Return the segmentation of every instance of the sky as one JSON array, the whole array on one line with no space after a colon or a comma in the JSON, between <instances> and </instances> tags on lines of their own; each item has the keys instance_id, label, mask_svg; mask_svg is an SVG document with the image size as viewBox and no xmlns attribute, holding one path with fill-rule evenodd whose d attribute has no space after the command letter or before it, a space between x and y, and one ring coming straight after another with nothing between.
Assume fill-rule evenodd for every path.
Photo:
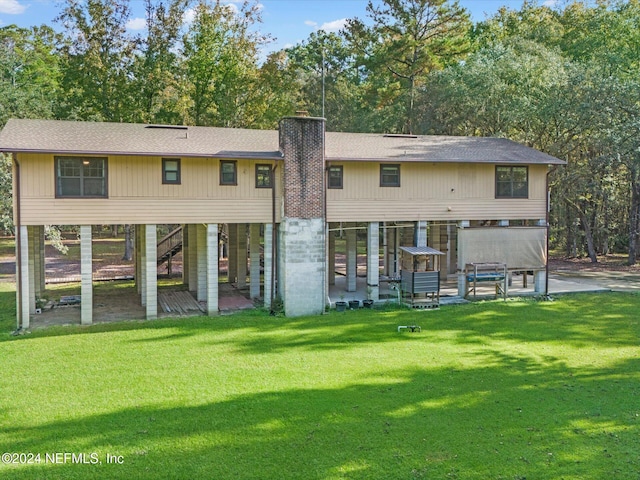
<instances>
[{"instance_id":1,"label":"sky","mask_svg":"<svg viewBox=\"0 0 640 480\"><path fill-rule=\"evenodd\" d=\"M304 40L315 30L336 31L342 27L346 19L357 17L365 20L367 0L260 0L263 22L259 30L264 34L269 34L275 39L267 47L267 51L274 51L291 46ZM61 27L53 21L60 10L60 0L0 0L0 27L15 24L22 27L47 24L57 29ZM459 0L460 5L467 9L471 14L473 21L480 21L493 14L503 5L513 9L519 9L523 0ZM140 0L130 0L132 17L128 25L129 30L133 32L144 29L144 2ZM539 4L554 5L560 0L539 0ZM240 0L230 0L222 3L239 3Z\"/></svg>"}]
</instances>

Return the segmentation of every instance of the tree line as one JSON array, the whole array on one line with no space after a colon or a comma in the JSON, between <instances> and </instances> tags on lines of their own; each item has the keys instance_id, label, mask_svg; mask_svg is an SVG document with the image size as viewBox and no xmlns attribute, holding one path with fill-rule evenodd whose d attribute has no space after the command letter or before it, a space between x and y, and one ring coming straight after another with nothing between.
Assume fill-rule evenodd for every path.
<instances>
[{"instance_id":1,"label":"tree line","mask_svg":"<svg viewBox=\"0 0 640 480\"><path fill-rule=\"evenodd\" d=\"M555 169L549 176L552 190L552 245L569 256L587 255L595 262L599 253L624 252L632 265L639 255L640 220L640 0L571 1L556 9L526 0L518 10L502 8L494 15L475 24L455 0L380 0L368 3L365 19L351 18L340 32L317 31L295 46L264 55L272 38L261 30L260 5L254 0L230 6L218 0L145 0L145 33L133 34L125 28L131 17L128 0L64 0L55 26L0 27L0 127L9 118L46 118L275 129L280 118L301 109L326 118L328 130L339 131L492 136L507 137L567 161L567 166ZM8 163L6 159L1 174L0 227L11 230Z\"/></svg>"}]
</instances>

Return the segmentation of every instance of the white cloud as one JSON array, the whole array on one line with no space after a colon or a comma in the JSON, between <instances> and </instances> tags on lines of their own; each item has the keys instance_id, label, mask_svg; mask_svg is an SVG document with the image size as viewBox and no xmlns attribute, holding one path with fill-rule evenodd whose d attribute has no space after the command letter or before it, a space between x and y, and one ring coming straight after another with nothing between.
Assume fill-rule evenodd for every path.
<instances>
[{"instance_id":1,"label":"white cloud","mask_svg":"<svg viewBox=\"0 0 640 480\"><path fill-rule=\"evenodd\" d=\"M0 0L0 13L7 14L20 14L24 13L27 8L27 6L21 4L16 0Z\"/></svg>"},{"instance_id":2,"label":"white cloud","mask_svg":"<svg viewBox=\"0 0 640 480\"><path fill-rule=\"evenodd\" d=\"M326 22L319 26L317 22L309 20L305 21L305 25L312 27L315 30L322 30L326 32L336 32L345 27L347 22L346 18L335 20L334 21Z\"/></svg>"},{"instance_id":3,"label":"white cloud","mask_svg":"<svg viewBox=\"0 0 640 480\"><path fill-rule=\"evenodd\" d=\"M233 12L234 15L237 15L239 13L239 9L238 6L234 3L227 3L223 5L232 12Z\"/></svg>"},{"instance_id":4,"label":"white cloud","mask_svg":"<svg viewBox=\"0 0 640 480\"><path fill-rule=\"evenodd\" d=\"M146 28L146 20L143 18L138 17L133 19L129 20L126 25L126 28L130 30L142 30Z\"/></svg>"},{"instance_id":5,"label":"white cloud","mask_svg":"<svg viewBox=\"0 0 640 480\"><path fill-rule=\"evenodd\" d=\"M196 12L194 8L189 8L184 12L183 17L183 22L187 25L188 25L192 24L195 18Z\"/></svg>"},{"instance_id":6,"label":"white cloud","mask_svg":"<svg viewBox=\"0 0 640 480\"><path fill-rule=\"evenodd\" d=\"M549 7L553 7L557 5L558 4L558 0L545 0L543 3L544 6Z\"/></svg>"},{"instance_id":7,"label":"white cloud","mask_svg":"<svg viewBox=\"0 0 640 480\"><path fill-rule=\"evenodd\" d=\"M320 29L325 31L326 32L336 32L345 27L347 22L347 21L348 20L345 18L340 19L329 22L326 22L320 26Z\"/></svg>"}]
</instances>

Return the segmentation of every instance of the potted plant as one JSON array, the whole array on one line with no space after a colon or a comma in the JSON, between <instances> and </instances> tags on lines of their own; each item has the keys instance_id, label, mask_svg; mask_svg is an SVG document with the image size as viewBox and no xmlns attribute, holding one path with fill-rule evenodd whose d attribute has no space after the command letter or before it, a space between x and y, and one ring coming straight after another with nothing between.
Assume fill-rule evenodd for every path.
<instances>
[{"instance_id":1,"label":"potted plant","mask_svg":"<svg viewBox=\"0 0 640 480\"><path fill-rule=\"evenodd\" d=\"M344 312L345 311L347 306L347 302L344 301L344 294L340 294L340 301L337 301L335 304L336 307L336 311L340 312Z\"/></svg>"},{"instance_id":2,"label":"potted plant","mask_svg":"<svg viewBox=\"0 0 640 480\"><path fill-rule=\"evenodd\" d=\"M349 301L349 308L353 310L354 309L359 309L360 305L360 301L355 299Z\"/></svg>"},{"instance_id":3,"label":"potted plant","mask_svg":"<svg viewBox=\"0 0 640 480\"><path fill-rule=\"evenodd\" d=\"M367 287L367 299L363 300L363 307L366 308L372 308L374 302L371 298L372 291L373 291L371 287Z\"/></svg>"}]
</instances>

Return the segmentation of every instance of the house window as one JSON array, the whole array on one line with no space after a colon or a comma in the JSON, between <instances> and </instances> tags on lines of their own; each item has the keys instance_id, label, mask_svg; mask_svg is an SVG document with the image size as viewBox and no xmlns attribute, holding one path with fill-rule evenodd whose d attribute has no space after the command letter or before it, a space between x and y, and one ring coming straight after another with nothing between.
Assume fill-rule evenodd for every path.
<instances>
[{"instance_id":1,"label":"house window","mask_svg":"<svg viewBox=\"0 0 640 480\"><path fill-rule=\"evenodd\" d=\"M271 177L271 165L265 164L256 164L255 175L256 188L272 188Z\"/></svg>"},{"instance_id":2,"label":"house window","mask_svg":"<svg viewBox=\"0 0 640 480\"><path fill-rule=\"evenodd\" d=\"M400 187L400 164L380 164L380 187Z\"/></svg>"},{"instance_id":3,"label":"house window","mask_svg":"<svg viewBox=\"0 0 640 480\"><path fill-rule=\"evenodd\" d=\"M220 161L220 185L237 185L237 161Z\"/></svg>"},{"instance_id":4,"label":"house window","mask_svg":"<svg viewBox=\"0 0 640 480\"><path fill-rule=\"evenodd\" d=\"M107 197L107 158L85 157L55 157L56 197Z\"/></svg>"},{"instance_id":5,"label":"house window","mask_svg":"<svg viewBox=\"0 0 640 480\"><path fill-rule=\"evenodd\" d=\"M496 166L496 198L528 198L528 167L524 166Z\"/></svg>"},{"instance_id":6,"label":"house window","mask_svg":"<svg viewBox=\"0 0 640 480\"><path fill-rule=\"evenodd\" d=\"M181 184L180 159L176 158L162 158L162 184Z\"/></svg>"},{"instance_id":7,"label":"house window","mask_svg":"<svg viewBox=\"0 0 640 480\"><path fill-rule=\"evenodd\" d=\"M328 184L328 188L333 189L343 189L343 166L329 166Z\"/></svg>"}]
</instances>

